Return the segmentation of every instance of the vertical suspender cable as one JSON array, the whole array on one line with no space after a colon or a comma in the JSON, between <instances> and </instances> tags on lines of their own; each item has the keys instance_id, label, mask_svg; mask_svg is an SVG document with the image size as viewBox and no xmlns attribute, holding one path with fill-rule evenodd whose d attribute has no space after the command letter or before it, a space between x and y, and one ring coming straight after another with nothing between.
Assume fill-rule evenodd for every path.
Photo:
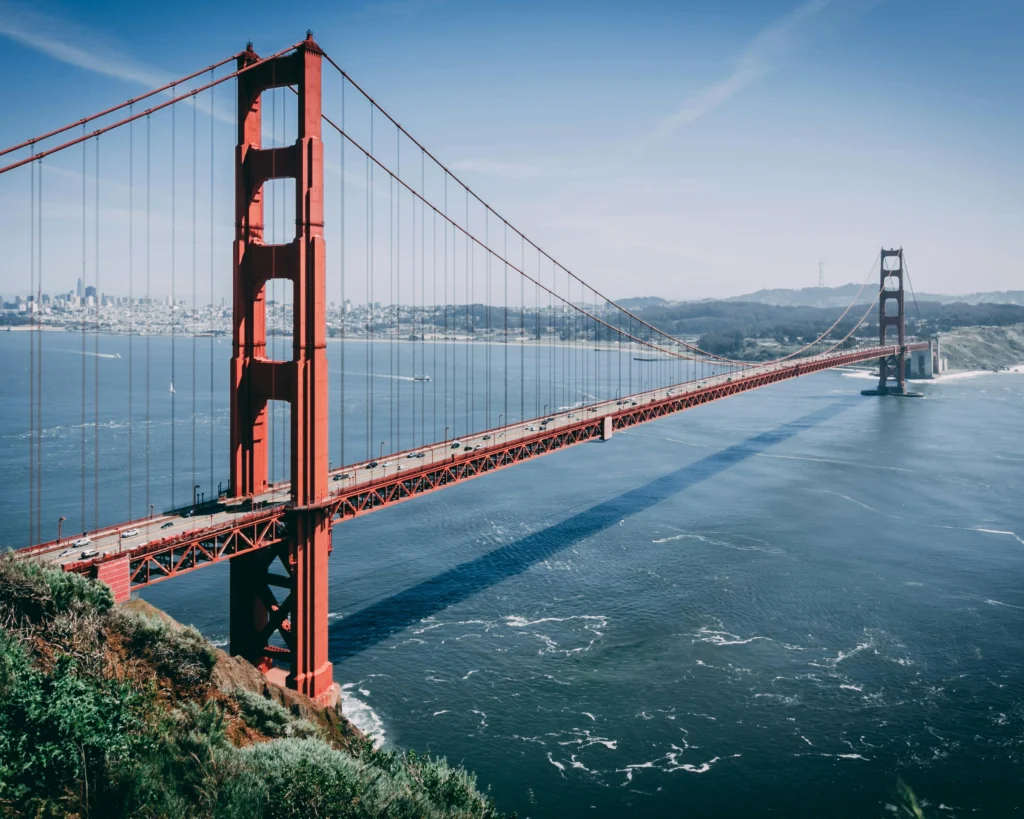
<instances>
[{"instance_id":1,"label":"vertical suspender cable","mask_svg":"<svg viewBox=\"0 0 1024 819\"><path fill-rule=\"evenodd\" d=\"M442 225L444 236L443 272L444 282L443 296L444 318L444 400L445 441L447 442L448 418L448 348L449 344L448 335L448 293L447 289L448 275L448 223L447 219L448 203L448 173L444 171L444 213L445 219Z\"/></svg>"},{"instance_id":2,"label":"vertical suspender cable","mask_svg":"<svg viewBox=\"0 0 1024 819\"><path fill-rule=\"evenodd\" d=\"M191 443L192 467L192 480L193 494L197 483L196 419L197 403L196 391L197 337L197 172L198 159L197 154L197 101L193 98L192 103L192 314L191 318L192 332L191 392L192 408L192 439Z\"/></svg>"},{"instance_id":3,"label":"vertical suspender cable","mask_svg":"<svg viewBox=\"0 0 1024 819\"><path fill-rule=\"evenodd\" d=\"M42 362L41 299L44 264L43 259L43 162L40 158L38 178L38 249L37 253L38 269L36 280L35 305L37 318L36 341L37 345L36 362L37 371L36 376L36 467L35 473L36 483L36 533L41 536L41 499L42 477L42 435L43 431L41 418L42 398L42 377L43 373Z\"/></svg>"},{"instance_id":4,"label":"vertical suspender cable","mask_svg":"<svg viewBox=\"0 0 1024 819\"><path fill-rule=\"evenodd\" d=\"M35 545L37 537L41 541L43 536L35 530L33 515L35 483L34 479L35 461L34 443L35 429L35 341L30 332L29 339L29 462L28 503L29 545ZM36 252L36 162L31 162L30 168L30 294L35 290ZM36 153L32 145L32 154Z\"/></svg>"},{"instance_id":5,"label":"vertical suspender cable","mask_svg":"<svg viewBox=\"0 0 1024 819\"><path fill-rule=\"evenodd\" d=\"M209 306L209 391L209 439L208 443L209 469L209 494L211 498L216 497L213 492L214 478L214 320L215 313L214 304L215 299L214 290L215 243L214 202L215 185L214 181L215 125L214 114L215 88L210 88L210 155L209 222L210 251L209 266L210 299ZM213 69L211 69L211 82L213 79Z\"/></svg>"},{"instance_id":6,"label":"vertical suspender cable","mask_svg":"<svg viewBox=\"0 0 1024 819\"><path fill-rule=\"evenodd\" d=\"M393 300L392 308L394 319L391 346L395 353L398 360L392 366L397 368L398 375L401 375L400 347L395 348L395 336L401 334L400 313L401 291L401 220L400 216L401 208L401 189L396 180L394 187L397 198L395 202L395 265L396 295ZM391 442L391 448L392 452L401 450L401 382L392 377L391 381L396 387L398 402L394 408L396 420L395 435ZM400 179L400 131L396 128L396 169L397 179Z\"/></svg>"},{"instance_id":7,"label":"vertical suspender cable","mask_svg":"<svg viewBox=\"0 0 1024 819\"><path fill-rule=\"evenodd\" d=\"M171 106L172 122L171 157L171 246L170 250L171 288L170 320L171 324L171 377L170 381L171 391L170 395L171 401L171 487L170 491L171 509L175 508L176 444L176 407L174 386L176 363L176 321L174 313L176 308L176 165L176 106Z\"/></svg>"},{"instance_id":8,"label":"vertical suspender cable","mask_svg":"<svg viewBox=\"0 0 1024 819\"><path fill-rule=\"evenodd\" d=\"M94 529L99 529L99 453L100 449L99 438L100 427L99 420L99 364L100 360L99 349L100 314L102 295L100 287L100 140L98 136L95 140L95 177L94 184L95 206L94 221L95 237L94 241L95 287L94 368L94 384L93 388L94 410L94 502L93 518Z\"/></svg>"},{"instance_id":9,"label":"vertical suspender cable","mask_svg":"<svg viewBox=\"0 0 1024 819\"><path fill-rule=\"evenodd\" d=\"M81 525L83 532L87 529L86 509L86 412L87 369L86 362L86 333L85 290L87 279L87 142L82 142L82 236L81 259L82 266L81 285L81 292L78 293L81 336L81 423L80 427L81 449L80 463L81 475ZM86 130L83 124L83 135Z\"/></svg>"},{"instance_id":10,"label":"vertical suspender cable","mask_svg":"<svg viewBox=\"0 0 1024 819\"><path fill-rule=\"evenodd\" d=\"M127 495L128 520L132 520L133 478L133 348L134 324L134 153L133 122L129 122L129 213L128 258L129 275L128 288L128 423ZM134 107L130 106L130 115Z\"/></svg>"},{"instance_id":11,"label":"vertical suspender cable","mask_svg":"<svg viewBox=\"0 0 1024 819\"><path fill-rule=\"evenodd\" d=\"M525 417L525 319L526 310L525 289L525 277L520 273L520 298L519 302L520 318L520 411L519 420L523 421ZM521 270L525 271L525 239L521 236Z\"/></svg>"},{"instance_id":12,"label":"vertical suspender cable","mask_svg":"<svg viewBox=\"0 0 1024 819\"><path fill-rule=\"evenodd\" d=\"M421 316L425 317L427 305L426 288L425 253L425 234L426 230L425 217L426 212L423 197L420 201L420 232ZM421 439L420 446L427 444L429 440L425 426L426 388L425 386L420 405L421 411ZM425 356L426 352L425 339L426 322L421 317L420 332L420 357L422 370L426 372ZM425 181L425 159L421 150L421 192L425 198L426 194ZM436 378L436 372L432 372L432 376Z\"/></svg>"},{"instance_id":13,"label":"vertical suspender cable","mask_svg":"<svg viewBox=\"0 0 1024 819\"><path fill-rule=\"evenodd\" d=\"M503 414L506 424L508 420L508 308L508 268L507 223L504 223L503 236L503 251L504 265L504 301L503 324L504 364L504 386Z\"/></svg>"},{"instance_id":14,"label":"vertical suspender cable","mask_svg":"<svg viewBox=\"0 0 1024 819\"><path fill-rule=\"evenodd\" d=\"M394 386L395 382L394 359L394 325L395 303L394 276L395 268L394 249L395 245L394 224L394 179L389 177L389 218L388 222L389 236L388 246L389 274L388 346L389 364L389 402L388 411L389 425L388 434L389 451L394 451L395 445L395 409Z\"/></svg>"},{"instance_id":15,"label":"vertical suspender cable","mask_svg":"<svg viewBox=\"0 0 1024 819\"><path fill-rule=\"evenodd\" d=\"M366 373L365 377L366 391L366 398L364 402L365 423L366 459L370 461L372 444L371 379L372 304L372 291L371 287L372 269L372 188L372 171L370 157L367 155L366 162L366 266L366 274L365 293L367 312L367 333L365 345L366 349Z\"/></svg>"},{"instance_id":16,"label":"vertical suspender cable","mask_svg":"<svg viewBox=\"0 0 1024 819\"><path fill-rule=\"evenodd\" d=\"M145 505L144 514L151 515L151 384L150 380L151 366L151 335L150 318L152 314L151 279L151 119L147 114L146 121L146 230L145 235L146 251L145 274L146 278L145 357L145 410L146 414L145 455Z\"/></svg>"},{"instance_id":17,"label":"vertical suspender cable","mask_svg":"<svg viewBox=\"0 0 1024 819\"><path fill-rule=\"evenodd\" d=\"M367 349L367 407L368 417L367 458L371 459L372 455L374 436L373 387L374 359L373 353L374 293L373 283L374 231L375 202L374 197L375 170L373 164L368 156L367 160L369 171L369 184L367 190L369 208L369 227L367 290L368 294L368 321L369 327ZM374 148L374 121L373 110L371 106L370 139L372 156Z\"/></svg>"},{"instance_id":18,"label":"vertical suspender cable","mask_svg":"<svg viewBox=\"0 0 1024 819\"><path fill-rule=\"evenodd\" d=\"M345 452L345 356L347 341L346 323L347 319L347 307L345 297L345 263L347 252L345 211L346 189L346 161L345 150L346 140L343 135L340 140L340 158L341 170L340 193L340 221L341 247L339 252L340 268L340 290L341 310L339 356L340 364L339 387L339 418L340 426L339 467L346 466ZM342 131L346 128L345 86L347 81L342 77L341 89Z\"/></svg>"}]
</instances>

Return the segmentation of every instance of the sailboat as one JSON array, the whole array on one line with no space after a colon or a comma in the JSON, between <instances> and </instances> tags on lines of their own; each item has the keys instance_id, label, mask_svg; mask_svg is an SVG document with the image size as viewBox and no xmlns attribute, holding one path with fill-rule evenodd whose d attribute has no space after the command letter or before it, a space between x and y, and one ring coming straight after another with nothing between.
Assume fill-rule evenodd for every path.
<instances>
[{"instance_id":1,"label":"sailboat","mask_svg":"<svg viewBox=\"0 0 1024 819\"><path fill-rule=\"evenodd\" d=\"M173 386L173 382L174 381L170 382L169 391L171 394L175 393L174 384Z\"/></svg>"}]
</instances>

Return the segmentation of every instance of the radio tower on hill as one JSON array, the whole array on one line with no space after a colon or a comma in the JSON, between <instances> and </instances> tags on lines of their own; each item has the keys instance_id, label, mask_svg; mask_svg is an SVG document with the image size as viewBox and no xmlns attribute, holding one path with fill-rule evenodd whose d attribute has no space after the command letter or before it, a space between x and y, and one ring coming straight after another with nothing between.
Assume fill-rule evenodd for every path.
<instances>
[{"instance_id":1,"label":"radio tower on hill","mask_svg":"<svg viewBox=\"0 0 1024 819\"><path fill-rule=\"evenodd\" d=\"M819 289L824 287L824 262L819 257L819 261L818 265L819 269L818 285Z\"/></svg>"}]
</instances>

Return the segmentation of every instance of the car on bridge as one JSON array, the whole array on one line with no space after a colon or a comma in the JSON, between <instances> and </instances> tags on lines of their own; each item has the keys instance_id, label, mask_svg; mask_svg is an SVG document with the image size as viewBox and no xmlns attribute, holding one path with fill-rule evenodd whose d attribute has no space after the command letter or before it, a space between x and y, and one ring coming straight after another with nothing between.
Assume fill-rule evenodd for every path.
<instances>
[{"instance_id":1,"label":"car on bridge","mask_svg":"<svg viewBox=\"0 0 1024 819\"><path fill-rule=\"evenodd\" d=\"M87 546L93 542L87 537L79 538L72 542L72 547L79 548Z\"/></svg>"},{"instance_id":2,"label":"car on bridge","mask_svg":"<svg viewBox=\"0 0 1024 819\"><path fill-rule=\"evenodd\" d=\"M159 528L163 529L167 529L170 528L174 525L174 521L169 521L165 523Z\"/></svg>"},{"instance_id":3,"label":"car on bridge","mask_svg":"<svg viewBox=\"0 0 1024 819\"><path fill-rule=\"evenodd\" d=\"M461 441L457 440L453 441L450 447L452 449L458 449L462 446Z\"/></svg>"},{"instance_id":4,"label":"car on bridge","mask_svg":"<svg viewBox=\"0 0 1024 819\"><path fill-rule=\"evenodd\" d=\"M121 533L120 537L123 539L134 537L139 534L139 529L131 528Z\"/></svg>"},{"instance_id":5,"label":"car on bridge","mask_svg":"<svg viewBox=\"0 0 1024 819\"><path fill-rule=\"evenodd\" d=\"M378 467L378 462L374 461L369 463L363 468L368 469L372 469Z\"/></svg>"}]
</instances>

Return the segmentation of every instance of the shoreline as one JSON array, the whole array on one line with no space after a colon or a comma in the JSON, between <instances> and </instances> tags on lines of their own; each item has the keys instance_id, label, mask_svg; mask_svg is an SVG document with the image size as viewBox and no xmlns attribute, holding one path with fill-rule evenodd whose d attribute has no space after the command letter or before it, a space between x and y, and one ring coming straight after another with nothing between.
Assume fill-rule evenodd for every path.
<instances>
[{"instance_id":1,"label":"shoreline","mask_svg":"<svg viewBox=\"0 0 1024 819\"><path fill-rule=\"evenodd\" d=\"M1024 374L1024 362L1010 367L998 370L963 370L949 371L929 379L908 379L908 383L945 383L988 375ZM837 368L837 371L842 373L843 377L877 380L879 375L874 371L845 368Z\"/></svg>"}]
</instances>

